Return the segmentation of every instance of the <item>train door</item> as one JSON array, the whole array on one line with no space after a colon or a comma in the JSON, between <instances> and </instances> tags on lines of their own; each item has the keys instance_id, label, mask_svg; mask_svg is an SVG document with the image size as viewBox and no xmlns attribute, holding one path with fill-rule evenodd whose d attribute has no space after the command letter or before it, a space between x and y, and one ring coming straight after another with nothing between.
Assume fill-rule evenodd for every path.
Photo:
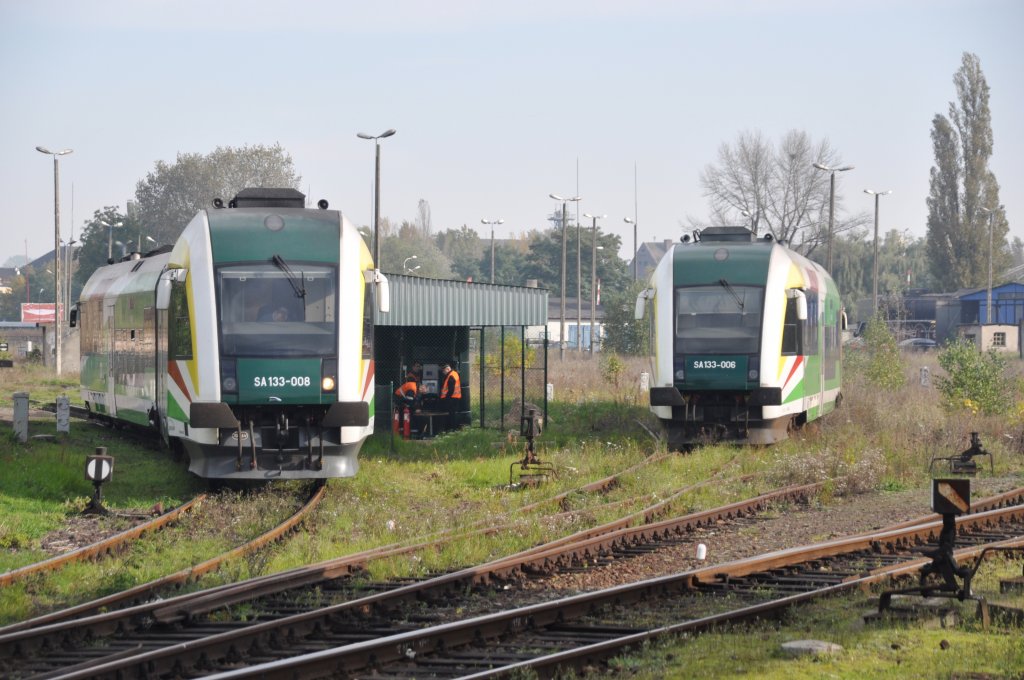
<instances>
[{"instance_id":1,"label":"train door","mask_svg":"<svg viewBox=\"0 0 1024 680\"><path fill-rule=\"evenodd\" d=\"M108 415L112 417L117 415L116 395L117 347L115 321L115 301L104 299L104 316L105 332L107 363L106 390L107 400L106 406Z\"/></svg>"},{"instance_id":2,"label":"train door","mask_svg":"<svg viewBox=\"0 0 1024 680\"><path fill-rule=\"evenodd\" d=\"M167 420L168 400L168 357L169 337L168 333L169 317L168 311L171 297L172 283L182 277L184 270L165 270L161 275L157 283L156 294L156 310L155 333L156 350L155 355L155 391L159 425L160 432L165 441L169 440Z\"/></svg>"}]
</instances>

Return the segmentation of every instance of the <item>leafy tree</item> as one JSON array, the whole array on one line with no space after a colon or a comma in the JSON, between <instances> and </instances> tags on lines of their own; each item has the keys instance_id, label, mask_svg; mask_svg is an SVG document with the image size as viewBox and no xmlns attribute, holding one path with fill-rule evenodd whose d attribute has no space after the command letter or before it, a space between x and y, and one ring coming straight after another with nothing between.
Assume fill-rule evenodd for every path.
<instances>
[{"instance_id":1,"label":"leafy tree","mask_svg":"<svg viewBox=\"0 0 1024 680\"><path fill-rule=\"evenodd\" d=\"M936 377L936 384L944 399L945 406L951 410L968 409L988 415L1002 415L1009 411L1013 403L1013 383L1008 374L1008 358L993 348L982 354L970 340L960 339L947 346L938 357L939 364L948 375Z\"/></svg>"},{"instance_id":2,"label":"leafy tree","mask_svg":"<svg viewBox=\"0 0 1024 680\"><path fill-rule=\"evenodd\" d=\"M85 283L98 267L108 264L108 246L115 241L131 240L128 235L138 231L138 222L124 214L115 206L108 206L100 210L95 210L92 219L85 223L81 237L81 245L77 252L77 267L73 276L72 286L73 300L77 300L80 292ZM114 244L110 252L115 260L120 256L120 249ZM127 250L134 250L137 244L133 242ZM114 229L105 225L123 225Z\"/></svg>"},{"instance_id":3,"label":"leafy tree","mask_svg":"<svg viewBox=\"0 0 1024 680\"><path fill-rule=\"evenodd\" d=\"M450 262L431 237L415 224L405 221L396 229L387 229L395 234L385 236L385 230L381 228L381 258L380 269L386 273L404 274L409 273L406 268L413 270L412 275L430 278L445 279L453 278Z\"/></svg>"},{"instance_id":4,"label":"leafy tree","mask_svg":"<svg viewBox=\"0 0 1024 680\"><path fill-rule=\"evenodd\" d=\"M724 144L719 147L718 164L708 164L701 173L699 181L710 204L710 219L712 224L737 224L748 225L759 234L771 233L776 239L785 240L809 256L827 242L830 184L829 175L813 167L814 163L834 167L841 164L840 156L826 140L815 142L804 132L793 130L785 134L777 146L773 146L760 132L742 132L734 144ZM868 217L862 213L841 221L838 216L842 198L837 191L833 236L865 223Z\"/></svg>"},{"instance_id":5,"label":"leafy tree","mask_svg":"<svg viewBox=\"0 0 1024 680\"><path fill-rule=\"evenodd\" d=\"M907 381L904 373L897 343L882 315L878 313L868 321L864 334L865 352L849 352L848 357L848 367L854 373L862 373L871 384L883 389L894 390L903 386Z\"/></svg>"},{"instance_id":6,"label":"leafy tree","mask_svg":"<svg viewBox=\"0 0 1024 680\"><path fill-rule=\"evenodd\" d=\"M650 319L637 320L634 318L636 297L645 286L644 282L638 281L618 289L608 295L604 305L604 339L602 350L608 352L615 352L625 355L647 355L650 351Z\"/></svg>"},{"instance_id":7,"label":"leafy tree","mask_svg":"<svg viewBox=\"0 0 1024 680\"><path fill-rule=\"evenodd\" d=\"M935 115L931 132L935 161L930 173L930 186L928 199L927 248L931 271L938 285L945 291L984 286L987 280L990 230L993 243L993 271L1002 271L1010 265L1010 256L1005 248L1008 226L1004 212L999 210L999 186L988 166L993 147L988 85L976 54L964 53L961 66L953 77L958 99L949 103L949 116Z\"/></svg>"},{"instance_id":8,"label":"leafy tree","mask_svg":"<svg viewBox=\"0 0 1024 680\"><path fill-rule=\"evenodd\" d=\"M213 199L218 197L228 202L242 188L253 187L298 188L301 179L295 172L291 158L278 143L273 146L218 147L207 155L195 153L179 154L174 164L158 161L154 170L137 184L136 194L139 223L148 235L162 243L173 243L187 224L201 208L210 206Z\"/></svg>"},{"instance_id":9,"label":"leafy tree","mask_svg":"<svg viewBox=\"0 0 1024 680\"><path fill-rule=\"evenodd\" d=\"M527 278L532 278L527 275L529 246L525 242L521 248L506 241L495 248L495 284L518 286L525 286ZM489 280L490 266L490 252L488 247L482 256L481 269L485 270Z\"/></svg>"},{"instance_id":10,"label":"leafy tree","mask_svg":"<svg viewBox=\"0 0 1024 680\"><path fill-rule=\"evenodd\" d=\"M486 249L488 257L487 275L485 279L481 266L485 245L477 232L464 225L458 229L448 229L435 235L435 241L437 246L450 262L452 271L457 278L464 280L471 279L478 282L489 281L489 243Z\"/></svg>"}]
</instances>

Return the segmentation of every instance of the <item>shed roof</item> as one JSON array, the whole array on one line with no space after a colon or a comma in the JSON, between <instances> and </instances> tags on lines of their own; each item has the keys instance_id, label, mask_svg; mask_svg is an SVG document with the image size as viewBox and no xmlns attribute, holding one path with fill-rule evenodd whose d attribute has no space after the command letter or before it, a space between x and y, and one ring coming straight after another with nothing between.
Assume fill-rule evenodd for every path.
<instances>
[{"instance_id":1,"label":"shed roof","mask_svg":"<svg viewBox=\"0 0 1024 680\"><path fill-rule=\"evenodd\" d=\"M547 322L548 293L546 289L443 280L393 274L387 274L391 297L389 313L374 312L374 324L382 326L541 326Z\"/></svg>"}]
</instances>

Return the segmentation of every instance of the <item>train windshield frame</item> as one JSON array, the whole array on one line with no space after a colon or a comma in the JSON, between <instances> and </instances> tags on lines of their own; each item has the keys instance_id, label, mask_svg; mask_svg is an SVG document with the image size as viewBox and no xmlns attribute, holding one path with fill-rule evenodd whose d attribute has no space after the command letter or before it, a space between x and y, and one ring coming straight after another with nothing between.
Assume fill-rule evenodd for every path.
<instances>
[{"instance_id":1,"label":"train windshield frame","mask_svg":"<svg viewBox=\"0 0 1024 680\"><path fill-rule=\"evenodd\" d=\"M675 288L674 308L675 350L677 354L757 354L760 350L761 329L764 303L764 287L729 283L723 279L714 284Z\"/></svg>"},{"instance_id":2,"label":"train windshield frame","mask_svg":"<svg viewBox=\"0 0 1024 680\"><path fill-rule=\"evenodd\" d=\"M242 357L331 356L337 354L338 278L336 266L320 263L289 262L290 269L284 270L270 262L225 264L215 268L215 281L222 356Z\"/></svg>"}]
</instances>

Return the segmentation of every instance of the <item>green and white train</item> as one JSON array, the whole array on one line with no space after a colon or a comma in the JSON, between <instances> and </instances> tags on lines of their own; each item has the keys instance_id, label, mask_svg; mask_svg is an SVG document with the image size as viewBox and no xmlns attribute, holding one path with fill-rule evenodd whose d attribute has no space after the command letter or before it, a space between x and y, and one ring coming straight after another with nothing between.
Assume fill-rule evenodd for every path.
<instances>
[{"instance_id":1,"label":"green and white train","mask_svg":"<svg viewBox=\"0 0 1024 680\"><path fill-rule=\"evenodd\" d=\"M144 255L136 253L96 270L84 287L72 323L80 326L82 398L97 417L154 429L170 445L187 456L191 471L203 478L263 480L342 477L356 474L358 450L373 428L374 371L372 310L387 308L386 279L375 269L368 249L355 227L337 210L305 208L305 196L294 189L244 189L227 206L215 199L213 209L199 211L174 244Z\"/></svg>"},{"instance_id":2,"label":"green and white train","mask_svg":"<svg viewBox=\"0 0 1024 680\"><path fill-rule=\"evenodd\" d=\"M727 440L765 445L786 439L791 429L829 413L841 403L841 332L845 327L845 315L835 283L823 268L770 237L760 238L744 227L709 227L700 232L697 239L676 244L666 253L637 300L636 319L650 311L654 357L650 394L650 407L666 428L670 448L677 450L708 441Z\"/></svg>"}]
</instances>

